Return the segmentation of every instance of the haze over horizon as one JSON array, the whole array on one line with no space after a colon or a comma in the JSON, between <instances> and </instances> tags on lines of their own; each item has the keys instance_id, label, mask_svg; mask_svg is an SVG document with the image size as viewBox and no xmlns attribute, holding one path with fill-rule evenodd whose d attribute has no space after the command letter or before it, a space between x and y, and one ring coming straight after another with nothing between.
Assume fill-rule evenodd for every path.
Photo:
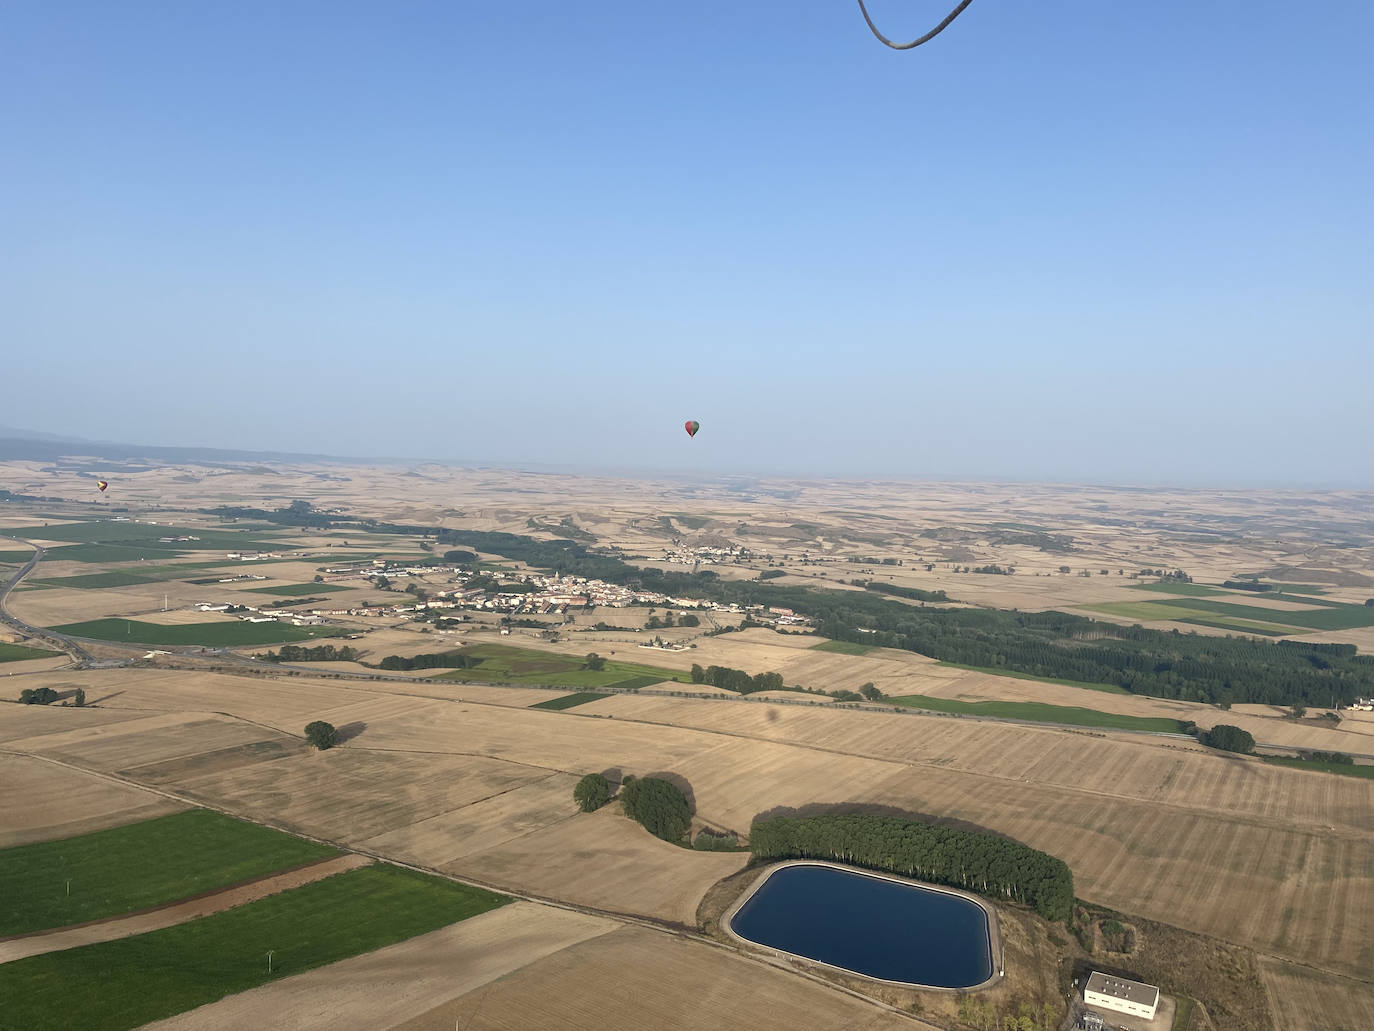
<instances>
[{"instance_id":1,"label":"haze over horizon","mask_svg":"<svg viewBox=\"0 0 1374 1031\"><path fill-rule=\"evenodd\" d=\"M761 0L666 10L616 2L585 10L550 4L495 9L314 3L209 7L77 4L0 9L0 158L8 188L0 202L0 323L5 424L67 436L134 443L661 472L1241 486L1374 487L1368 392L1374 377L1374 219L1369 6L1342 0L1300 25L1293 5L1020 6L977 2L935 42L903 55L880 47L849 0L804 8ZM891 36L916 35L945 9L875 0L873 15Z\"/></svg>"}]
</instances>

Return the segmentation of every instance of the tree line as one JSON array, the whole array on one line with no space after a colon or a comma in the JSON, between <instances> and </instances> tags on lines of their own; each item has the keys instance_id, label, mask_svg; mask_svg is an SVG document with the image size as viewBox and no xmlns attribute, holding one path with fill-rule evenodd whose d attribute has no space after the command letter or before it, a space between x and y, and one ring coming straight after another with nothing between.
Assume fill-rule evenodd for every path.
<instances>
[{"instance_id":1,"label":"tree line","mask_svg":"<svg viewBox=\"0 0 1374 1031\"><path fill-rule=\"evenodd\" d=\"M857 813L844 813L802 817L757 818L750 829L749 844L754 858L768 860L795 858L826 859L902 875L937 884L960 888L993 898L1024 903L1048 920L1067 920L1072 913L1074 890L1072 873L1063 861L1018 842L992 834L936 826L922 821Z\"/></svg>"},{"instance_id":2,"label":"tree line","mask_svg":"<svg viewBox=\"0 0 1374 1031\"><path fill-rule=\"evenodd\" d=\"M692 573L633 567L612 548L599 553L571 540L548 541L501 532L462 530L351 520L373 532L432 536L453 547L501 555L537 568L674 595L745 605L756 604L790 608L817 621L824 637L909 650L943 661L1077 681L1113 684L1133 693L1207 703L1348 704L1359 696L1374 695L1374 656L1331 653L1330 658L1316 645L1190 634L1130 627L1059 612L1030 613L1002 610L917 608L870 593L828 591L753 581L722 581L710 569ZM1141 570L1148 574L1188 583L1183 571ZM1327 661L1325 669L1312 659L1315 655ZM444 558L453 562L459 555L450 551Z\"/></svg>"},{"instance_id":3,"label":"tree line","mask_svg":"<svg viewBox=\"0 0 1374 1031\"><path fill-rule=\"evenodd\" d=\"M761 691L786 689L782 675L775 672L761 673L752 676L743 670L715 665L704 667L698 664L693 664L690 671L691 682L699 684L704 683L741 694L748 694Z\"/></svg>"},{"instance_id":4,"label":"tree line","mask_svg":"<svg viewBox=\"0 0 1374 1031\"><path fill-rule=\"evenodd\" d=\"M270 651L258 657L270 662L351 661L356 661L360 653L354 648L347 646L324 645L311 647L287 644L282 646L278 651Z\"/></svg>"},{"instance_id":5,"label":"tree line","mask_svg":"<svg viewBox=\"0 0 1374 1031\"><path fill-rule=\"evenodd\" d=\"M407 657L396 655L384 657L374 668L390 671L409 671L422 669L441 668L467 669L477 665L480 660L476 660L458 651L427 653Z\"/></svg>"}]
</instances>

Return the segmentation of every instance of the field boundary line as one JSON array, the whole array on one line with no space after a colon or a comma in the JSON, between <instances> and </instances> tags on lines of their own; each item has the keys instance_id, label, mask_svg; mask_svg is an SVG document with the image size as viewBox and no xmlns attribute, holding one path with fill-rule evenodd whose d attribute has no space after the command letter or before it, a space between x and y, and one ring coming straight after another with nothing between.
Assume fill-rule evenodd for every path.
<instances>
[{"instance_id":1,"label":"field boundary line","mask_svg":"<svg viewBox=\"0 0 1374 1031\"><path fill-rule=\"evenodd\" d=\"M657 920L639 915L599 909L521 892L486 882L395 859L368 848L350 845L323 838L272 822L249 818L217 805L186 798L174 792L148 786L118 775L92 770L58 759L0 747L0 753L35 759L60 767L161 796L197 808L207 809L238 819L279 830L297 837L395 866L458 883L499 893L515 899L579 914L605 918L715 947L748 962L760 964L805 978L830 989L841 992L870 1005L903 1017L924 1031L939 1031L939 1029L890 1004L791 965L758 957L709 937L686 925Z\"/></svg>"}]
</instances>

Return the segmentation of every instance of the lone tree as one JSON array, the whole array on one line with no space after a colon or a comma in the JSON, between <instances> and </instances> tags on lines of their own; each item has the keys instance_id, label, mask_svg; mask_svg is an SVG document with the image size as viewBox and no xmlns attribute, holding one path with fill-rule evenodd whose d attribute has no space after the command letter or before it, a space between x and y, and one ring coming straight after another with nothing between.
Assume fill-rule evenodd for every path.
<instances>
[{"instance_id":1,"label":"lone tree","mask_svg":"<svg viewBox=\"0 0 1374 1031\"><path fill-rule=\"evenodd\" d=\"M86 695L84 689L78 688L75 692L73 699L73 704L77 707L84 707L86 700Z\"/></svg>"},{"instance_id":2,"label":"lone tree","mask_svg":"<svg viewBox=\"0 0 1374 1031\"><path fill-rule=\"evenodd\" d=\"M586 812L593 812L606 804L612 798L612 792L610 784L606 777L600 773L592 773L583 777L575 787L573 796L581 811Z\"/></svg>"},{"instance_id":3,"label":"lone tree","mask_svg":"<svg viewBox=\"0 0 1374 1031\"><path fill-rule=\"evenodd\" d=\"M1218 749L1245 754L1252 753L1256 742L1250 733L1238 727L1231 725L1219 724L1199 736L1204 745Z\"/></svg>"},{"instance_id":4,"label":"lone tree","mask_svg":"<svg viewBox=\"0 0 1374 1031\"><path fill-rule=\"evenodd\" d=\"M860 687L859 692L867 701L875 701L883 698L883 693L872 682L868 682Z\"/></svg>"},{"instance_id":5,"label":"lone tree","mask_svg":"<svg viewBox=\"0 0 1374 1031\"><path fill-rule=\"evenodd\" d=\"M690 827L691 819L690 807L684 794L675 784L663 779L650 777L626 781L622 786L621 797L626 815L637 821L653 834L663 840L675 843L682 841Z\"/></svg>"},{"instance_id":6,"label":"lone tree","mask_svg":"<svg viewBox=\"0 0 1374 1031\"><path fill-rule=\"evenodd\" d=\"M336 729L332 724L322 721L314 721L307 725L304 732L308 742L318 750L327 750L337 744L338 735Z\"/></svg>"},{"instance_id":7,"label":"lone tree","mask_svg":"<svg viewBox=\"0 0 1374 1031\"><path fill-rule=\"evenodd\" d=\"M605 663L605 659L594 652L588 654L585 658L583 668L592 671L600 671L604 669Z\"/></svg>"}]
</instances>

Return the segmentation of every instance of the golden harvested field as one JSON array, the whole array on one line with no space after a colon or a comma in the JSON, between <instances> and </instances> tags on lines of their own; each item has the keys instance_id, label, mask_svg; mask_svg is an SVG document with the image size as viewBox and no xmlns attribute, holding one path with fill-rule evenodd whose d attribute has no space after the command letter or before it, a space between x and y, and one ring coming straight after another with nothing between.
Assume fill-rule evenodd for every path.
<instances>
[{"instance_id":1,"label":"golden harvested field","mask_svg":"<svg viewBox=\"0 0 1374 1031\"><path fill-rule=\"evenodd\" d=\"M775 807L862 801L957 818L1007 833L1068 860L1085 898L1342 971L1370 961L1374 913L1356 901L1374 891L1369 782L1296 771L1128 738L944 718L751 703L617 695L579 707L581 715L412 698L315 685L308 690L337 698L315 710L338 725L363 724L356 738L329 754L302 753L297 740L225 717L184 712L21 740L19 746L105 769L129 769L136 754L146 765L130 774L247 815L507 887L610 909L687 922L706 887L740 863L739 856L694 854L655 841L613 813L577 816L568 797L574 776L593 770L675 773L686 779L703 822L744 831L755 815ZM276 690L288 705L295 684L222 677L245 689L219 705L263 710Z\"/></svg>"},{"instance_id":2,"label":"golden harvested field","mask_svg":"<svg viewBox=\"0 0 1374 1031\"><path fill-rule=\"evenodd\" d=\"M61 707L17 704L0 704L0 744L16 739L60 731L99 726L137 718L145 714L107 709ZM66 684L46 677L41 686L50 686L64 695L81 684Z\"/></svg>"},{"instance_id":3,"label":"golden harvested field","mask_svg":"<svg viewBox=\"0 0 1374 1031\"><path fill-rule=\"evenodd\" d=\"M1238 726L1250 732L1262 744L1374 754L1374 723L1351 718L1360 714L1343 714L1340 725L1312 718L1296 721L1286 718L1284 709L1265 705L1236 705L1226 712L1215 706L1139 695L1113 693L941 667L949 676L938 680L933 677L919 689L900 684L888 693L908 692L969 701L995 700L1040 702L1136 716L1191 720L1204 729L1220 723Z\"/></svg>"},{"instance_id":4,"label":"golden harvested field","mask_svg":"<svg viewBox=\"0 0 1374 1031\"><path fill-rule=\"evenodd\" d=\"M0 793L0 848L4 848L87 833L170 813L186 807L173 800L26 756L0 754L0 780L5 788Z\"/></svg>"},{"instance_id":5,"label":"golden harvested field","mask_svg":"<svg viewBox=\"0 0 1374 1031\"><path fill-rule=\"evenodd\" d=\"M448 865L445 871L542 897L552 898L609 912L645 916L665 922L693 926L699 901L713 884L745 867L748 854L694 852L656 839L620 814L615 806L609 806L592 814L579 814Z\"/></svg>"},{"instance_id":6,"label":"golden harvested field","mask_svg":"<svg viewBox=\"0 0 1374 1031\"><path fill-rule=\"evenodd\" d=\"M1374 984L1343 977L1307 967L1286 963L1265 957L1260 960L1260 969L1275 1016L1276 1026L1283 1031L1367 1031L1374 1013Z\"/></svg>"},{"instance_id":7,"label":"golden harvested field","mask_svg":"<svg viewBox=\"0 0 1374 1031\"><path fill-rule=\"evenodd\" d=\"M611 920L518 901L426 935L257 988L146 1026L146 1031L239 1031L244 1028L291 1028L295 1031L376 1031L402 1025L491 982L567 948L616 931L621 925ZM443 1031L454 1029L451 1020Z\"/></svg>"},{"instance_id":8,"label":"golden harvested field","mask_svg":"<svg viewBox=\"0 0 1374 1031\"><path fill-rule=\"evenodd\" d=\"M642 928L628 928L573 946L527 966L488 986L395 1027L391 1031L528 1031L535 1028L557 1028L569 1031L693 1031L704 1024L774 1031L795 1031L800 1028L850 1029L854 1031L931 1031L930 1026L757 963L742 962L725 950L694 941L672 938Z\"/></svg>"},{"instance_id":9,"label":"golden harvested field","mask_svg":"<svg viewBox=\"0 0 1374 1031\"><path fill-rule=\"evenodd\" d=\"M575 812L570 789L582 773L675 773L690 791L700 824L744 830L757 814L781 807L854 802L943 816L1003 832L1066 859L1085 899L1261 949L1281 1031L1330 1031L1368 1011L1369 983L1343 980L1374 970L1374 783L1210 754L1191 741L838 708L813 696L779 695L780 703L620 694L559 713L525 708L565 693L438 681L326 680L333 665L311 667L322 676L240 676L163 668L28 673L10 683L84 690L99 710L0 711L3 745L108 772L240 814L514 891L687 925L708 889L744 863L744 855L696 853L657 841L611 808L589 815ZM1250 573L1326 588L1325 600L1358 603L1374 594L1373 496L1351 492L1128 490L1025 485L757 480L744 485L419 467L317 469L281 462L270 473L180 466L117 476L121 502L143 517L191 527L215 524L194 510L227 502L274 507L298 496L358 517L553 536L564 521L652 567L686 571L667 554L680 544L745 544L755 557L704 566L726 579L753 578L771 560L789 582L837 587L854 577L947 592L955 601L1036 610L1170 597L1136 589L1136 570L1183 568L1202 584ZM553 937L526 955L498 950L490 968L456 943L448 961L389 951L332 968L209 1007L177 1026L265 1026L284 1012L333 1026L490 1027L693 1027L716 1015L754 1026L912 1026L837 994L703 946L599 923L594 941ZM590 622L641 626L647 607L579 612L556 645L521 627L505 642L580 656L588 651L685 672L693 663L781 673L786 683L831 691L873 682L884 692L975 700L1036 701L1141 716L1235 723L1272 745L1374 753L1374 718L1348 716L1338 728L1284 719L1270 706L1210 707L989 676L888 649L857 656L811 650L819 638L756 629L713 637L678 627L662 636L697 645L680 653L641 650L632 632L585 633ZM272 576L251 584L22 591L12 599L18 614L49 625L115 614L160 621L215 618L188 611L191 602L235 600L273 607L291 599L250 591L276 583L311 584L316 567L355 560L349 551L422 556L412 536L292 530L279 538L315 551L290 563L223 567ZM20 797L46 800L52 814L29 808L1 826L40 837L93 820L120 822L151 802L133 790L42 763L46 778L27 770ZM497 640L492 629L422 634L391 616L356 622L367 661ZM47 497L89 490L89 477L41 463L7 463L6 470ZM304 747L302 728L324 718L343 731L343 745L322 755ZM338 603L409 598L351 579ZM101 564L58 561L54 551L38 578L99 572ZM69 511L56 502L2 517L17 527ZM1374 627L1304 637L1374 647ZM1306 606L1299 597L1243 599L1276 612ZM1015 564L1015 577L962 572L982 563ZM46 787L52 778L83 784L67 800ZM528 930L534 941L548 927L541 911ZM109 809L82 798L97 786Z\"/></svg>"}]
</instances>

